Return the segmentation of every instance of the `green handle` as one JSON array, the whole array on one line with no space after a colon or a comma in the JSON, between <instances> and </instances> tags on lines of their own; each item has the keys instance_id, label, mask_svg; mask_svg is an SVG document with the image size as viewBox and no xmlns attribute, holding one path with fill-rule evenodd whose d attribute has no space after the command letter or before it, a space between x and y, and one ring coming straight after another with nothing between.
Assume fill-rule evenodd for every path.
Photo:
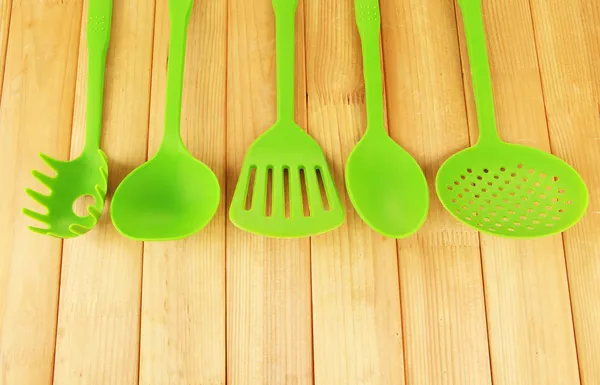
<instances>
[{"instance_id":1,"label":"green handle","mask_svg":"<svg viewBox=\"0 0 600 385\"><path fill-rule=\"evenodd\" d=\"M112 0L89 0L88 9L87 39L88 53L88 73L86 109L86 134L84 151L94 151L100 148L100 142L102 121L103 98L106 58L110 40L112 13Z\"/></svg>"},{"instance_id":2,"label":"green handle","mask_svg":"<svg viewBox=\"0 0 600 385\"><path fill-rule=\"evenodd\" d=\"M383 92L381 64L380 43L380 38L381 18L378 0L355 0L355 11L357 27L361 38L363 61L366 98L367 126L367 133L387 134L385 130Z\"/></svg>"},{"instance_id":3,"label":"green handle","mask_svg":"<svg viewBox=\"0 0 600 385\"><path fill-rule=\"evenodd\" d=\"M166 94L165 119L164 135L162 145L167 146L183 147L183 143L180 134L182 99L186 51L187 31L193 5L193 0L169 0L170 35L168 60Z\"/></svg>"},{"instance_id":4,"label":"green handle","mask_svg":"<svg viewBox=\"0 0 600 385\"><path fill-rule=\"evenodd\" d=\"M278 121L289 122L294 122L294 89L295 77L294 73L295 61L295 13L297 8L298 0L273 0L273 7L275 15L276 31L277 93L277 109Z\"/></svg>"},{"instance_id":5,"label":"green handle","mask_svg":"<svg viewBox=\"0 0 600 385\"><path fill-rule=\"evenodd\" d=\"M482 15L481 0L458 0L463 17L466 42L471 70L472 82L480 133L478 143L485 144L493 144L499 142L500 138L497 132L492 83L487 49L484 24Z\"/></svg>"}]
</instances>

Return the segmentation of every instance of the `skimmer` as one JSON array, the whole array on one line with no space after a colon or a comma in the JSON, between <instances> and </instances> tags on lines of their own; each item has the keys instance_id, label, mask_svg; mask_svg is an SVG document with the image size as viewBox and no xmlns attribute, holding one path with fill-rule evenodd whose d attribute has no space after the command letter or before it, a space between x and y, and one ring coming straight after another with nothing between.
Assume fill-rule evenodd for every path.
<instances>
[{"instance_id":1,"label":"skimmer","mask_svg":"<svg viewBox=\"0 0 600 385\"><path fill-rule=\"evenodd\" d=\"M464 22L467 47L470 62L480 134L478 141L475 145L452 156L441 167L436 178L436 191L443 205L455 218L484 233L513 238L537 238L561 232L574 225L584 214L588 205L588 191L580 175L569 165L559 158L541 150L525 146L505 143L500 138L497 132L491 80L480 0L459 0Z\"/></svg>"}]
</instances>

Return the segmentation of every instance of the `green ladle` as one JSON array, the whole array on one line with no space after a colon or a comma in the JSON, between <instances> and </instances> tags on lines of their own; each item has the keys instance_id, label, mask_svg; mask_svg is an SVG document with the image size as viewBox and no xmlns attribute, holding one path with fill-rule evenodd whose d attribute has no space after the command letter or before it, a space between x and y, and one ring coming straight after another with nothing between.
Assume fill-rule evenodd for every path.
<instances>
[{"instance_id":1,"label":"green ladle","mask_svg":"<svg viewBox=\"0 0 600 385\"><path fill-rule=\"evenodd\" d=\"M511 238L533 238L551 235L565 230L575 224L584 214L588 205L588 191L582 178L573 168L556 156L534 148L506 143L500 139L497 131L490 71L488 61L485 33L480 0L461 0L459 4L463 15L467 48L471 69L480 135L475 145L452 156L441 167L436 178L436 191L443 205L453 216L467 225L484 233Z\"/></svg>"},{"instance_id":2,"label":"green ladle","mask_svg":"<svg viewBox=\"0 0 600 385\"><path fill-rule=\"evenodd\" d=\"M383 235L393 238L402 238L412 235L422 226L426 219L429 206L429 193L426 179L422 170L413 157L390 138L386 131L384 121L383 94L379 38L381 21L378 0L355 0L356 20L362 43L366 95L367 131L350 155L346 168L346 185L350 199L359 216L373 229Z\"/></svg>"},{"instance_id":3,"label":"green ladle","mask_svg":"<svg viewBox=\"0 0 600 385\"><path fill-rule=\"evenodd\" d=\"M114 225L120 233L131 239L149 241L159 241L181 239L196 233L208 224L215 214L220 201L220 189L218 179L211 169L191 155L184 146L180 134L180 124L187 30L194 0L169 0L170 36L168 63L164 137L158 152L147 162L128 175L116 189L111 206L111 217Z\"/></svg>"}]
</instances>

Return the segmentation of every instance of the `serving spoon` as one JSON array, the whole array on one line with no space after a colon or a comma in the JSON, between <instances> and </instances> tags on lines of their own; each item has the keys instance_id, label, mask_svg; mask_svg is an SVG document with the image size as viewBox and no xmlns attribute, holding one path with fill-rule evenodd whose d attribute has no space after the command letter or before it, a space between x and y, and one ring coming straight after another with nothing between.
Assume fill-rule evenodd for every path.
<instances>
[{"instance_id":1,"label":"serving spoon","mask_svg":"<svg viewBox=\"0 0 600 385\"><path fill-rule=\"evenodd\" d=\"M181 110L187 30L194 0L169 0L170 36L167 76L166 105L164 134L159 150L151 159L128 175L116 189L111 206L111 217L114 225L120 233L131 239L147 241L163 241L185 238L199 231L207 225L216 213L220 200L220 186L216 176L209 167L194 157L186 150L180 135Z\"/></svg>"},{"instance_id":2,"label":"serving spoon","mask_svg":"<svg viewBox=\"0 0 600 385\"><path fill-rule=\"evenodd\" d=\"M362 44L366 98L367 128L366 133L353 150L346 165L346 185L350 199L355 209L364 222L380 234L393 238L405 238L416 232L425 222L429 206L429 193L426 179L419 165L413 157L393 140L386 131L384 121L383 92L379 38L381 21L378 0L355 0L355 8L356 20Z\"/></svg>"}]
</instances>

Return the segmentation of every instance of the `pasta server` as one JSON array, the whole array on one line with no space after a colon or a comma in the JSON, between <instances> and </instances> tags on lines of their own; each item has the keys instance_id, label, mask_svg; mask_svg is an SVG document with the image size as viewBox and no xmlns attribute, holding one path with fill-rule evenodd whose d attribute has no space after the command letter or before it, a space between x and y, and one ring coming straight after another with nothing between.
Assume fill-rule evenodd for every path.
<instances>
[{"instance_id":1,"label":"pasta server","mask_svg":"<svg viewBox=\"0 0 600 385\"><path fill-rule=\"evenodd\" d=\"M39 154L43 161L57 174L53 177L33 169L32 175L51 191L46 195L28 188L25 190L27 195L47 209L47 213L39 213L26 208L22 210L24 214L42 223L43 227L28 226L30 230L40 234L61 238L72 238L87 233L95 226L104 209L108 180L108 170L107 157L100 148L100 138L102 122L103 94L106 57L110 39L112 10L112 0L89 0L87 31L88 63L88 73L86 111L86 127L84 148L78 157L70 161L60 161L43 154ZM74 202L84 196L94 197L95 203L87 207L88 215L80 216L73 211Z\"/></svg>"},{"instance_id":2,"label":"pasta server","mask_svg":"<svg viewBox=\"0 0 600 385\"><path fill-rule=\"evenodd\" d=\"M459 0L464 23L468 54L470 61L480 136L475 145L452 156L441 167L436 178L436 191L443 205L453 216L467 225L484 233L513 238L537 238L562 232L577 223L586 211L589 199L586 185L576 170L556 156L535 148L506 143L500 139L497 131L490 72L480 0Z\"/></svg>"},{"instance_id":3,"label":"pasta server","mask_svg":"<svg viewBox=\"0 0 600 385\"><path fill-rule=\"evenodd\" d=\"M294 122L294 63L295 57L294 28L297 0L272 0L276 22L277 97L277 122L253 143L246 154L230 207L229 216L235 226L249 232L266 236L281 238L292 238L316 235L333 229L343 224L345 213L324 154L318 143Z\"/></svg>"}]
</instances>

